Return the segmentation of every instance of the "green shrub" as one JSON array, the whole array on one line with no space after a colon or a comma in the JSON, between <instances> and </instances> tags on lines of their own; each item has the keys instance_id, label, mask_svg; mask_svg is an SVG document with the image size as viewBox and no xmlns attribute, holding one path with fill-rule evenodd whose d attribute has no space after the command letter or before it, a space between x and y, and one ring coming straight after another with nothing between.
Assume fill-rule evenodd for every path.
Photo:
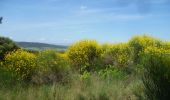
<instances>
[{"instance_id":1,"label":"green shrub","mask_svg":"<svg viewBox=\"0 0 170 100\"><path fill-rule=\"evenodd\" d=\"M27 52L20 49L16 51L13 51L7 54L5 57L4 65L5 69L6 69L11 72L15 77L16 74L17 79L20 80L26 80L30 79L30 78L34 71L36 66L36 61L35 63L36 56L34 54L30 53Z\"/></svg>"},{"instance_id":2,"label":"green shrub","mask_svg":"<svg viewBox=\"0 0 170 100\"><path fill-rule=\"evenodd\" d=\"M52 82L50 83L56 82L63 81L64 78L68 76L65 76L67 73L69 69L69 66L66 60L55 51L53 50L46 50L41 52L40 52L37 58L37 67L35 76L34 76L32 81L39 84L42 83L48 83Z\"/></svg>"},{"instance_id":3,"label":"green shrub","mask_svg":"<svg viewBox=\"0 0 170 100\"><path fill-rule=\"evenodd\" d=\"M125 78L126 75L127 77L127 74L122 70L117 69L117 68L112 66L108 66L108 67L97 72L99 76L105 79L111 79L109 80L115 79L113 80L117 79L117 80Z\"/></svg>"},{"instance_id":4,"label":"green shrub","mask_svg":"<svg viewBox=\"0 0 170 100\"><path fill-rule=\"evenodd\" d=\"M4 37L0 37L0 60L3 60L6 53L7 53L14 50L19 48L11 39Z\"/></svg>"},{"instance_id":5,"label":"green shrub","mask_svg":"<svg viewBox=\"0 0 170 100\"><path fill-rule=\"evenodd\" d=\"M162 48L151 47L147 47L149 48L146 48L143 54L143 58L144 72L143 82L145 87L145 92L149 100L169 100L170 96L169 94L170 92L170 50L166 50Z\"/></svg>"},{"instance_id":6,"label":"green shrub","mask_svg":"<svg viewBox=\"0 0 170 100\"><path fill-rule=\"evenodd\" d=\"M144 35L142 36L136 36L132 38L129 42L130 47L134 48L133 49L133 62L136 64L140 62L140 55L144 50L146 48L150 46L155 47L160 47L162 42L160 40L149 36Z\"/></svg>"},{"instance_id":7,"label":"green shrub","mask_svg":"<svg viewBox=\"0 0 170 100\"><path fill-rule=\"evenodd\" d=\"M100 47L96 41L92 40L83 40L81 41L80 41L76 43L71 46L70 47L67 52L68 57L71 63L75 68L79 70L79 71L84 70L90 71L95 69L96 65L94 64L96 64L95 62L99 57L100 59L101 54L101 50Z\"/></svg>"},{"instance_id":8,"label":"green shrub","mask_svg":"<svg viewBox=\"0 0 170 100\"><path fill-rule=\"evenodd\" d=\"M1 79L0 84L1 89L4 88L9 88L14 85L15 85L16 81L15 77L13 77L11 73L4 68L3 62L0 62L0 81Z\"/></svg>"}]
</instances>

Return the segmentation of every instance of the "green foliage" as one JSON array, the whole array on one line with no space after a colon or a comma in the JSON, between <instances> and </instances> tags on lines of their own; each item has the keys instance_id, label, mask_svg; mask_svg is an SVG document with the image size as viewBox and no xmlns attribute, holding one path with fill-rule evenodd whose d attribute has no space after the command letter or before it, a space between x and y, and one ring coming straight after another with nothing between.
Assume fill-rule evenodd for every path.
<instances>
[{"instance_id":1,"label":"green foliage","mask_svg":"<svg viewBox=\"0 0 170 100\"><path fill-rule=\"evenodd\" d=\"M82 80L86 80L90 78L90 76L91 76L89 72L85 71L84 71L82 75L80 75L80 79Z\"/></svg>"},{"instance_id":2,"label":"green foliage","mask_svg":"<svg viewBox=\"0 0 170 100\"><path fill-rule=\"evenodd\" d=\"M82 70L86 70L90 71L95 69L96 66L95 65L96 63L95 62L99 57L100 59L101 51L100 47L96 41L92 40L83 40L81 41L80 41L76 43L71 46L70 47L67 52L68 57L74 67L80 71Z\"/></svg>"},{"instance_id":3,"label":"green foliage","mask_svg":"<svg viewBox=\"0 0 170 100\"><path fill-rule=\"evenodd\" d=\"M5 54L9 52L19 48L11 39L4 37L0 37L0 60L4 59Z\"/></svg>"},{"instance_id":4,"label":"green foliage","mask_svg":"<svg viewBox=\"0 0 170 100\"><path fill-rule=\"evenodd\" d=\"M17 79L20 80L26 80L30 79L32 74L33 74L34 71L36 66L36 61L35 63L36 56L33 54L27 52L20 49L16 51L13 51L9 53L5 56L5 60L4 65L5 69L6 69L12 73L14 77L16 74Z\"/></svg>"},{"instance_id":5,"label":"green foliage","mask_svg":"<svg viewBox=\"0 0 170 100\"><path fill-rule=\"evenodd\" d=\"M135 64L139 63L140 61L140 55L144 50L145 48L150 46L155 47L160 47L162 42L160 40L149 36L144 35L142 36L136 36L132 38L129 42L130 47L134 48L133 49L133 60Z\"/></svg>"},{"instance_id":6,"label":"green foliage","mask_svg":"<svg viewBox=\"0 0 170 100\"><path fill-rule=\"evenodd\" d=\"M162 48L151 47L147 47L149 48L146 48L143 54L143 63L145 71L144 74L143 81L145 88L145 92L149 100L168 100L170 97L169 92L170 94L170 50L166 50Z\"/></svg>"},{"instance_id":7,"label":"green foliage","mask_svg":"<svg viewBox=\"0 0 170 100\"><path fill-rule=\"evenodd\" d=\"M109 80L115 79L113 80L118 79L122 79L126 77L128 75L126 73L121 70L118 69L112 66L110 66L105 69L101 69L103 70L98 71L99 76L105 79L111 79Z\"/></svg>"},{"instance_id":8,"label":"green foliage","mask_svg":"<svg viewBox=\"0 0 170 100\"><path fill-rule=\"evenodd\" d=\"M39 64L39 68L42 70L46 71L47 69L47 71L50 70L55 72L56 73L61 73L60 71L64 70L63 71L68 68L68 65L66 61L64 61L64 60L56 51L52 50L46 50L41 52L40 52L37 58Z\"/></svg>"},{"instance_id":9,"label":"green foliage","mask_svg":"<svg viewBox=\"0 0 170 100\"><path fill-rule=\"evenodd\" d=\"M39 84L42 83L48 83L53 82L60 81L64 78L62 77L68 77L66 76L65 76L69 69L69 66L66 60L55 51L53 50L46 50L41 52L40 52L38 56L37 57L37 67L35 76L34 76L32 81Z\"/></svg>"},{"instance_id":10,"label":"green foliage","mask_svg":"<svg viewBox=\"0 0 170 100\"><path fill-rule=\"evenodd\" d=\"M13 84L14 86L16 82L17 82L15 77L12 76L11 72L7 71L4 67L3 62L0 62L0 81L1 79L0 83L0 87L3 88L8 88L13 86Z\"/></svg>"}]
</instances>

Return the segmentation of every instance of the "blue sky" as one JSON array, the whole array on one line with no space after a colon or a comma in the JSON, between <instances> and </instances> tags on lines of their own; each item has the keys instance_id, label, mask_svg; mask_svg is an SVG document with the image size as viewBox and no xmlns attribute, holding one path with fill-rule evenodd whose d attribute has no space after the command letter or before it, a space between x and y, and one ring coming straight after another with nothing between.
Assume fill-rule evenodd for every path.
<instances>
[{"instance_id":1,"label":"blue sky","mask_svg":"<svg viewBox=\"0 0 170 100\"><path fill-rule=\"evenodd\" d=\"M146 33L153 36L158 37L165 40L170 40L170 0L0 0L0 16L4 16L3 23L4 24L0 24L0 35L9 37L16 41L29 41L50 43L57 44L69 44L76 41L83 39L95 39L101 43L110 42L122 42L126 41L135 35L138 35Z\"/></svg>"}]
</instances>

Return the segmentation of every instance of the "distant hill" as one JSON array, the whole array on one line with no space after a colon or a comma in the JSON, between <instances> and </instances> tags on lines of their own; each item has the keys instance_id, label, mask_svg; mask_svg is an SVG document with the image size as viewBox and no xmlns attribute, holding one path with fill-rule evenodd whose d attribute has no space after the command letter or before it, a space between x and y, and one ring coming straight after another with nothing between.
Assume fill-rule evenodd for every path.
<instances>
[{"instance_id":1,"label":"distant hill","mask_svg":"<svg viewBox=\"0 0 170 100\"><path fill-rule=\"evenodd\" d=\"M68 48L68 46L60 45L56 45L44 43L32 42L16 42L17 45L23 48L28 49L33 49L40 50L47 49L51 49L64 50Z\"/></svg>"}]
</instances>

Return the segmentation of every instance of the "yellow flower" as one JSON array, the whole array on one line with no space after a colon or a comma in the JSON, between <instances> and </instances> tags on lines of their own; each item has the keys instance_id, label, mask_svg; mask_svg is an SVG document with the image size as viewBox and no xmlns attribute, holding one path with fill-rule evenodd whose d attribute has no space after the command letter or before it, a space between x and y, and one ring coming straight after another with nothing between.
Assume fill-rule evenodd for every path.
<instances>
[{"instance_id":1,"label":"yellow flower","mask_svg":"<svg viewBox=\"0 0 170 100\"><path fill-rule=\"evenodd\" d=\"M19 50L8 53L5 57L5 67L10 71L11 71L18 76L18 80L27 78L30 75L34 69L36 64L34 63L36 63L35 60L36 56L34 54L30 53L27 52L21 49L19 49Z\"/></svg>"}]
</instances>

